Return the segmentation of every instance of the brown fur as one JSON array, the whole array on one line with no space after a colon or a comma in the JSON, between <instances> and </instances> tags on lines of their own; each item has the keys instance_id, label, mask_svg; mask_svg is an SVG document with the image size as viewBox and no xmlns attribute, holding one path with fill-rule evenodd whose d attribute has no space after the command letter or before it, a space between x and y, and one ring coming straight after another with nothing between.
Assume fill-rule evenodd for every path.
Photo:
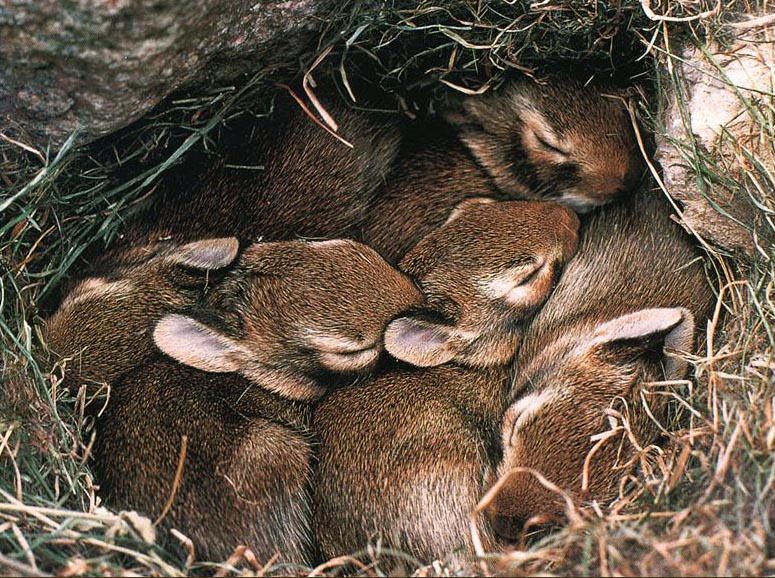
<instances>
[{"instance_id":1,"label":"brown fur","mask_svg":"<svg viewBox=\"0 0 775 578\"><path fill-rule=\"evenodd\" d=\"M399 137L395 118L348 110L333 98L321 98L340 125L339 134L355 144L352 150L313 124L287 94L279 94L272 119L237 123L224 140L226 152L218 158L193 155L167 177L159 190L128 224L118 244L96 259L48 321L48 339L54 354L77 359L69 364L68 383L110 383L109 405L98 421L95 464L109 504L158 514L169 493L182 435L190 437L186 465L178 497L165 523L183 529L209 556L224 556L242 540L266 559L279 547L291 560L306 561L309 549L306 491L310 456L304 412L263 388L297 399L312 399L337 378L351 381L374 366L382 347L382 332L392 317L423 299L415 286L366 247L351 242L259 244L245 250L239 264L209 296L205 307L198 307L217 270L223 269L236 257L237 239L223 240L233 251L216 264L186 260L205 241L185 242L226 232L244 241L345 236L358 221L396 153ZM179 365L159 357L153 341L180 357L218 375ZM278 412L291 412L287 424ZM196 319L180 314L188 310Z\"/></svg>"},{"instance_id":2,"label":"brown fur","mask_svg":"<svg viewBox=\"0 0 775 578\"><path fill-rule=\"evenodd\" d=\"M116 376L146 359L154 349L150 339L139 340L134 336L148 333L153 322L168 312L176 311L201 299L205 287L211 284L217 268L183 266L165 257L191 241L223 234L244 241L293 239L299 237L334 237L346 235L362 219L366 207L396 155L400 136L396 117L349 110L337 97L323 93L319 95L330 113L340 122L339 133L353 142L352 150L314 124L286 92L277 93L272 118L232 122L224 137L222 153L217 157L193 154L169 175L138 215L130 219L119 241L94 261L71 286L58 311L48 320L49 343L56 356L76 358L69 364L68 384L109 382ZM264 166L264 170L252 170L240 167ZM105 290L94 290L99 283Z\"/></svg>"},{"instance_id":3,"label":"brown fur","mask_svg":"<svg viewBox=\"0 0 775 578\"><path fill-rule=\"evenodd\" d=\"M575 499L590 498L602 500L611 496L624 470L615 466L624 464L633 453L621 434L604 444L589 463L589 493L582 497L581 482L584 461L594 444L590 437L608 429L604 412L609 406L625 414L642 447L652 443L659 433L641 406L642 383L653 380L683 378L687 365L666 355L663 349L691 350L695 328L701 329L713 301L698 252L683 231L669 217L671 211L661 194L644 188L625 202L605 208L584 224L579 252L567 267L555 291L528 328L516 364L516 378L510 394L510 406L502 427L504 459L497 469L500 476L517 467L533 468ZM529 519L557 520L563 518L564 504L558 495L544 488L532 474L514 473L491 507L495 525L500 534L513 539ZM665 410L659 396L646 396L657 419Z\"/></svg>"},{"instance_id":4,"label":"brown fur","mask_svg":"<svg viewBox=\"0 0 775 578\"><path fill-rule=\"evenodd\" d=\"M575 251L579 221L571 210L553 203L517 201L495 202L488 199L469 199L458 205L444 225L420 241L401 262L401 268L415 278L424 293L429 314L400 318L391 323L385 335L386 348L397 358L421 366L435 366L453 359L462 364L473 367L504 365L511 362L521 336L522 322L538 309L552 289L562 266Z\"/></svg>"},{"instance_id":5,"label":"brown fur","mask_svg":"<svg viewBox=\"0 0 775 578\"><path fill-rule=\"evenodd\" d=\"M238 264L208 296L207 307L191 316L169 315L161 320L154 330L155 343L166 353L183 363L206 371L237 372L288 398L315 399L326 389L318 383L335 374L357 375L376 365L383 346L382 337L388 322L405 310L422 304L422 294L410 279L393 268L368 247L351 240L330 240L317 242L293 241L254 244L245 251Z\"/></svg>"},{"instance_id":6,"label":"brown fur","mask_svg":"<svg viewBox=\"0 0 775 578\"><path fill-rule=\"evenodd\" d=\"M262 563L278 552L280 562L311 563L308 487L312 469L312 454L308 432L308 404L287 400L258 387L239 375L207 373L158 357L115 380L105 412L97 419L94 467L102 498L113 508L132 509L154 518L160 516L172 492L184 435L188 439L182 473L172 506L163 520L163 529L176 528L194 541L198 559L225 560L239 544L248 545Z\"/></svg>"},{"instance_id":7,"label":"brown fur","mask_svg":"<svg viewBox=\"0 0 775 578\"><path fill-rule=\"evenodd\" d=\"M164 315L192 305L201 299L206 289L237 256L238 244L234 237L199 241L184 245L166 242L123 252L120 259L109 268L92 270L92 275L76 282L57 310L46 322L47 346L57 357L67 359L64 383L76 390L80 385L109 383L120 375L152 357L156 350L151 335L153 324Z\"/></svg>"},{"instance_id":8,"label":"brown fur","mask_svg":"<svg viewBox=\"0 0 775 578\"><path fill-rule=\"evenodd\" d=\"M370 209L362 230L362 240L376 249L391 262L396 262L423 237L442 224L453 207L465 198L485 196L501 199L543 199L559 201L581 212L610 201L633 188L643 172L643 166L626 109L622 101L595 87L584 87L567 80L543 85L520 79L491 94L465 98L444 108L442 114L447 123L421 124L408 134L386 184Z\"/></svg>"},{"instance_id":9,"label":"brown fur","mask_svg":"<svg viewBox=\"0 0 775 578\"><path fill-rule=\"evenodd\" d=\"M242 242L286 240L300 237L321 239L347 237L362 219L375 190L383 181L397 153L400 136L397 115L371 113L349 109L338 96L327 95L319 90L320 101L339 124L338 134L354 145L350 148L314 124L286 92L276 94L272 116L267 119L234 122L234 128L226 128L219 157L193 154L174 171L138 216L128 223L121 246L143 245L164 237L180 242L206 237L226 235L235 236Z\"/></svg>"},{"instance_id":10,"label":"brown fur","mask_svg":"<svg viewBox=\"0 0 775 578\"><path fill-rule=\"evenodd\" d=\"M193 368L157 356L115 380L105 413L98 417L95 464L106 501L113 507L133 508L157 517L170 494L184 434L189 437L184 468L173 506L164 523L185 532L208 557L225 557L242 542L265 562L277 550L284 561L310 562L308 483L311 475L312 452L308 432L308 406L288 398L308 399L317 395L344 373L351 381L376 364L385 325L400 312L420 303L422 296L413 283L368 248L351 241L257 243L244 251L237 265L207 297L206 305L163 317L152 334L160 348Z\"/></svg>"},{"instance_id":11,"label":"brown fur","mask_svg":"<svg viewBox=\"0 0 775 578\"><path fill-rule=\"evenodd\" d=\"M469 97L462 100L459 109L452 108L446 112L446 120L456 127L458 133L468 149L493 180L499 190L513 198L547 199L563 203L582 212L609 202L633 188L642 175L644 167L624 102L615 92L604 87L585 86L568 79L540 84L524 79L506 85L502 90L477 97Z\"/></svg>"},{"instance_id":12,"label":"brown fur","mask_svg":"<svg viewBox=\"0 0 775 578\"><path fill-rule=\"evenodd\" d=\"M468 201L458 208L448 222L416 246L400 264L417 279L427 296L428 308L392 321L386 334L386 348L411 364L434 365L450 360L461 364L422 369L406 366L386 368L367 384L332 392L314 412L314 429L321 439L318 469L316 473L314 531L325 557L355 551L374 539L428 561L467 548L468 518L498 457L497 435L511 373L507 364L513 354L522 321L535 310L548 295L563 263L574 253L578 220L569 210L550 203ZM480 280L499 276L518 290L519 302L483 292ZM460 331L478 334L474 342L460 339ZM521 267L530 263L542 262L532 275ZM487 528L482 529L485 541L491 538ZM504 333L503 343L497 343L497 333ZM494 359L485 358L491 349Z\"/></svg>"}]
</instances>

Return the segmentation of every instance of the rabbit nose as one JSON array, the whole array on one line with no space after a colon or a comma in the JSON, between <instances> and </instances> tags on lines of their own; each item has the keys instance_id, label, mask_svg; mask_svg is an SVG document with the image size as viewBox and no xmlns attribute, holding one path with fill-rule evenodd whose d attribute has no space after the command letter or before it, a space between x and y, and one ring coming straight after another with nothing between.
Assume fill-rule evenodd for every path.
<instances>
[{"instance_id":1,"label":"rabbit nose","mask_svg":"<svg viewBox=\"0 0 775 578\"><path fill-rule=\"evenodd\" d=\"M522 517L505 515L490 513L490 522L493 530L499 539L510 543L514 543L518 542L523 530L525 521Z\"/></svg>"},{"instance_id":2,"label":"rabbit nose","mask_svg":"<svg viewBox=\"0 0 775 578\"><path fill-rule=\"evenodd\" d=\"M529 518L518 515L505 515L491 511L489 516L491 526L498 539L502 542L510 545L522 547L539 538L544 536L553 529L557 527L557 520L543 515L534 516Z\"/></svg>"}]
</instances>

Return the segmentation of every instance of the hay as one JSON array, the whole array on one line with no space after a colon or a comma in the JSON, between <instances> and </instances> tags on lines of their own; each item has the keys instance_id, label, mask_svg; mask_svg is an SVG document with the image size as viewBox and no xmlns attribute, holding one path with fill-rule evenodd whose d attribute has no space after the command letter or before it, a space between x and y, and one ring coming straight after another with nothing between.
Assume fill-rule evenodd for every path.
<instances>
[{"instance_id":1,"label":"hay","mask_svg":"<svg viewBox=\"0 0 775 578\"><path fill-rule=\"evenodd\" d=\"M33 149L20 127L6 126L0 135L0 338L2 342L2 396L0 400L0 569L27 575L129 574L182 575L194 568L224 575L235 572L259 576L280 569L270 560L256 560L250 551L239 547L229 560L203 564L185 536L175 533L179 549L164 550L156 543L150 520L101 508L87 462L91 425L84 417L85 396L73 397L59 385L69 362L50 359L40 332L40 317L48 313L62 292L68 275L87 255L112 239L139 199L152 193L161 175L192 149L212 150L220 128L236 116L268 112L271 107L262 90L268 80L259 74L241 86L225 86L206 94L174 96L137 124L100 143L80 148L77 133L58 151ZM697 377L688 383L648 385L672 400L673 413L664 426L665 443L643 458L616 501L575 511L575 524L508 554L486 554L469 569L437 563L420 569L408 558L405 567L426 576L465 573L554 574L743 575L775 572L775 355L775 257L772 246L761 243L755 259L735 261L720 247L708 244L710 268L719 296L717 314L707 326L706 351L692 360ZM772 22L761 5L688 1L612 3L580 1L494 2L437 1L416 3L386 2L378 7L354 6L321 24L320 42L302 60L307 71L322 52L329 51L313 74L335 74L346 92L354 91L355 80L370 82L396 94L413 111L431 91L456 90L472 93L493 89L511 70L539 76L551 69L567 70L580 62L599 77L630 77L655 87L638 117L657 132L664 129L649 112L658 109L661 95L679 82L677 46L690 42L702 47L714 42L724 46L756 23L725 24L727 11L752 14L762 26ZM699 183L721 183L738 195L745 195L762 215L761 226L774 233L775 170L745 147L727 148L738 153L717 158L690 140L680 143ZM775 123L770 93L750 113L750 124L772 151ZM366 575L383 575L379 559L393 555L374 546L362 558L370 563L348 567ZM354 560L344 555L314 569L316 574L336 574Z\"/></svg>"}]
</instances>

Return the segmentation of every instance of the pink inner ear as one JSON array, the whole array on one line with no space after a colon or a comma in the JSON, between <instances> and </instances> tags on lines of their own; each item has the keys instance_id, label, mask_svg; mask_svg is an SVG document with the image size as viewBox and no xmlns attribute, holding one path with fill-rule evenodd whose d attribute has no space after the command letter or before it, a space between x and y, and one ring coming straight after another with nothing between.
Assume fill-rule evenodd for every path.
<instances>
[{"instance_id":1,"label":"pink inner ear","mask_svg":"<svg viewBox=\"0 0 775 578\"><path fill-rule=\"evenodd\" d=\"M385 346L387 351L398 359L422 367L428 367L440 365L452 359L454 355L449 346L452 330L449 326L434 323L419 319L406 317L397 319L390 323L385 333Z\"/></svg>"},{"instance_id":2,"label":"pink inner ear","mask_svg":"<svg viewBox=\"0 0 775 578\"><path fill-rule=\"evenodd\" d=\"M690 310L680 307L674 308L653 308L640 310L617 318L602 324L596 329L591 345L604 345L619 341L636 340L646 340L664 334L663 343L665 348L683 351L690 351L694 341L694 318ZM688 367L687 363L681 359L669 355L665 362L665 375L667 379L681 379L685 374Z\"/></svg>"},{"instance_id":3,"label":"pink inner ear","mask_svg":"<svg viewBox=\"0 0 775 578\"><path fill-rule=\"evenodd\" d=\"M637 311L624 315L600 325L595 332L593 339L595 343L606 343L623 340L643 339L657 333L664 333L672 329L683 320L685 314L691 315L687 310L680 308L651 308Z\"/></svg>"},{"instance_id":4,"label":"pink inner ear","mask_svg":"<svg viewBox=\"0 0 775 578\"><path fill-rule=\"evenodd\" d=\"M172 252L168 257L173 263L204 270L213 270L225 267L232 263L238 254L239 242L235 237L208 239L189 243Z\"/></svg>"},{"instance_id":5,"label":"pink inner ear","mask_svg":"<svg viewBox=\"0 0 775 578\"><path fill-rule=\"evenodd\" d=\"M245 356L240 346L225 336L195 320L185 316L176 314L171 314L163 318L157 325L154 331L154 341L161 351L183 364L208 372L232 372L241 370L240 360Z\"/></svg>"},{"instance_id":6,"label":"pink inner ear","mask_svg":"<svg viewBox=\"0 0 775 578\"><path fill-rule=\"evenodd\" d=\"M694 340L695 326L694 317L689 310L682 308L683 321L677 326L666 336L665 343L665 347L679 351L690 352L694 344ZM686 375L688 368L688 363L682 359L675 357L669 357L666 362L665 367L666 379L681 379Z\"/></svg>"}]
</instances>

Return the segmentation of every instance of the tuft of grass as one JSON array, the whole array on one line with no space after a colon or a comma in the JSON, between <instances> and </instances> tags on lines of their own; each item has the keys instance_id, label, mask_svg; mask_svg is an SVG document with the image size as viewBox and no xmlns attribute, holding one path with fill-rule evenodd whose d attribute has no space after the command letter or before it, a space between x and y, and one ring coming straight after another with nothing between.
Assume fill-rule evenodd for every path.
<instances>
[{"instance_id":1,"label":"tuft of grass","mask_svg":"<svg viewBox=\"0 0 775 578\"><path fill-rule=\"evenodd\" d=\"M663 425L665 443L644 453L635 474L628 476L616 501L574 509L573 524L551 535L533 538L515 551L485 554L467 565L442 561L424 567L404 555L371 545L362 553L347 553L314 569L278 567L273 560L258 560L242 546L226 561L201 561L185 536L175 535L179 547L165 550L156 543L152 523L133 514L102 509L88 463L91 424L84 417L85 398L59 387L68 362L49 357L41 323L66 288L67 278L90 253L111 242L139 200L152 193L166 171L193 149L215 150L220 128L240 116L270 112L265 89L269 82L290 80L258 73L249 79L202 94L174 95L139 122L97 143L82 147L76 133L57 151L32 148L20 127L8 126L0 134L0 381L0 570L27 575L184 575L192 571L262 575L285 571L330 575L346 573L382 576L398 558L406 571L425 576L501 573L512 575L564 574L716 575L769 574L775 572L775 279L773 245L760 242L755 259L741 260L715 246L707 245L709 278L718 290L717 314L706 327L706 350L689 360L695 369L695 379L677 384L648 384L644 386L670 399L672 413ZM766 4L696 0L661 0L621 3L591 0L490 2L433 0L418 2L355 3L320 23L320 40L302 59L299 73L336 74L345 94L364 81L393 93L411 110L435 91L453 90L474 93L492 89L511 71L538 76L582 66L596 76L633 79L646 85L651 103L638 113L644 123L659 132L660 97L666 88L681 89L677 48L688 43L729 45L740 31L726 22L730 13L762 14ZM720 154L714 156L691 140L678 143L701 186L717 186L748 199L759 213L760 239L775 234L774 110L771 92L746 105L753 140L763 144L765 155L727 133Z\"/></svg>"},{"instance_id":2,"label":"tuft of grass","mask_svg":"<svg viewBox=\"0 0 775 578\"><path fill-rule=\"evenodd\" d=\"M131 526L113 513L93 514L99 502L87 463L91 424L84 417L84 394L74 397L60 386L68 361L49 359L40 317L49 313L66 287L68 273L84 263L84 256L112 241L136 203L158 187L160 177L191 149L212 147L217 130L236 114L248 114L264 81L260 73L239 87L225 86L194 97L174 98L139 123L93 145L77 149L78 134L73 134L58 152L35 150L17 130L0 133L0 161L4 192L0 200L2 219L0 227L0 338L2 342L2 396L0 400L0 551L0 565L21 573L23 560L31 573L41 568L58 568L65 573L102 573L124 567L148 574L184 575L187 568L147 540L138 540ZM64 512L60 515L38 514L36 508ZM270 103L260 101L258 110L268 112ZM84 512L92 512L91 518L77 515Z\"/></svg>"}]
</instances>

